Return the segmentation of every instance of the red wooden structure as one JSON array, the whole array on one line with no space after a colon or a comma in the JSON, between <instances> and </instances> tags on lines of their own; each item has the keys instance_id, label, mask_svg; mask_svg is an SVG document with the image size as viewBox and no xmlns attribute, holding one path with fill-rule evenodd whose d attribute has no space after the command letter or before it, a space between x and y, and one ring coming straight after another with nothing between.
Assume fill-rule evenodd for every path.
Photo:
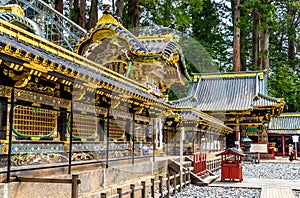
<instances>
[{"instance_id":1,"label":"red wooden structure","mask_svg":"<svg viewBox=\"0 0 300 198\"><path fill-rule=\"evenodd\" d=\"M193 156L193 161L194 167L193 174L194 172L197 176L201 176L207 173L206 166L206 153L204 152L200 152L198 153L194 153Z\"/></svg>"},{"instance_id":2,"label":"red wooden structure","mask_svg":"<svg viewBox=\"0 0 300 198\"><path fill-rule=\"evenodd\" d=\"M235 148L230 148L223 152L216 155L217 156L221 156L222 161L221 172L221 181L224 181L225 179L229 179L229 181L234 181L234 179L239 179L237 180L241 181L243 180L242 171L242 163L241 161L243 156L245 156L245 154L243 152L239 151Z\"/></svg>"}]
</instances>

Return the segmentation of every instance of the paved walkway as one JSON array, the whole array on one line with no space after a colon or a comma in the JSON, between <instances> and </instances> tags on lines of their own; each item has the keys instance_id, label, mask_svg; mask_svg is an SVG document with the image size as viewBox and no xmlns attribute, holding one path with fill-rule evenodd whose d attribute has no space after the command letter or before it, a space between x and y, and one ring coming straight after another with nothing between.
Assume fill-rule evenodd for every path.
<instances>
[{"instance_id":1,"label":"paved walkway","mask_svg":"<svg viewBox=\"0 0 300 198\"><path fill-rule=\"evenodd\" d=\"M295 198L295 196L292 191L291 189L285 189L269 188L262 188L261 197L262 198Z\"/></svg>"}]
</instances>

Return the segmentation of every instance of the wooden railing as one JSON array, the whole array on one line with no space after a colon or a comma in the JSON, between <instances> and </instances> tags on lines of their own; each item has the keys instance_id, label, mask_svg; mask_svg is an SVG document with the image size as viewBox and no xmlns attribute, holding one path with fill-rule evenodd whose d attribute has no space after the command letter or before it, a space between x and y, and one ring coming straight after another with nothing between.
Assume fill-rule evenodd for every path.
<instances>
[{"instance_id":1,"label":"wooden railing","mask_svg":"<svg viewBox=\"0 0 300 198\"><path fill-rule=\"evenodd\" d=\"M206 165L207 170L212 171L210 172L214 172L222 168L221 167L222 162L220 158L216 158L218 159L207 160Z\"/></svg>"},{"instance_id":2,"label":"wooden railing","mask_svg":"<svg viewBox=\"0 0 300 198\"><path fill-rule=\"evenodd\" d=\"M72 184L71 198L78 198L78 194L79 190L78 191L78 186L81 182L79 178L79 175L72 175L72 178L70 179L63 179L45 178L36 178L22 177L14 176L16 177L11 177L11 180L15 182L30 182L47 183L63 183Z\"/></svg>"},{"instance_id":3,"label":"wooden railing","mask_svg":"<svg viewBox=\"0 0 300 198\"><path fill-rule=\"evenodd\" d=\"M111 195L109 196L105 193L101 193L101 198L121 198L126 195L130 194L130 198L135 198L135 194L139 191L141 195L140 197L143 198L149 197L147 195L147 189L151 188L150 189L150 194L152 198L157 197L165 197L170 198L171 194L175 194L177 191L181 192L183 188L187 185L191 183L190 176L190 170L186 171L183 171L182 173L171 175L171 177L168 173L166 176L167 177L159 176L159 180L154 180L156 179L152 178L150 183L146 183L146 181L141 181L141 186L137 186L134 184L130 184L130 189L126 190L124 190L121 188L117 188L117 194ZM155 192L158 190L159 193ZM158 184L158 189L157 187Z\"/></svg>"}]
</instances>

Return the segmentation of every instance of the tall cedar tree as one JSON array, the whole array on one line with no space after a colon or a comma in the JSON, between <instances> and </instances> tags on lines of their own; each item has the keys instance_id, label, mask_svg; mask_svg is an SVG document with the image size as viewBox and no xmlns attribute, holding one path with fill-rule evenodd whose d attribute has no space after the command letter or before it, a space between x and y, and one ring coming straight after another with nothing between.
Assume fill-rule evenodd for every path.
<instances>
[{"instance_id":1,"label":"tall cedar tree","mask_svg":"<svg viewBox=\"0 0 300 198\"><path fill-rule=\"evenodd\" d=\"M126 1L122 0L117 0L116 3L116 16L121 17L119 18L123 21L123 25L132 31L133 34L138 35L140 22L141 6L141 4L139 0L130 0Z\"/></svg>"},{"instance_id":2,"label":"tall cedar tree","mask_svg":"<svg viewBox=\"0 0 300 198\"><path fill-rule=\"evenodd\" d=\"M73 5L73 15L70 16L73 16L73 19L72 19L75 23L79 25L80 11L80 9L79 0L74 0Z\"/></svg>"},{"instance_id":3,"label":"tall cedar tree","mask_svg":"<svg viewBox=\"0 0 300 198\"><path fill-rule=\"evenodd\" d=\"M63 0L56 0L54 1L55 9L55 10L61 13L62 15L63 13ZM61 36L56 28L55 31L54 41L62 40Z\"/></svg>"},{"instance_id":4,"label":"tall cedar tree","mask_svg":"<svg viewBox=\"0 0 300 198\"><path fill-rule=\"evenodd\" d=\"M239 25L240 19L240 0L231 0L231 3L233 11L233 22L234 22L233 26L234 30L233 35L234 35L233 42L233 71L235 72L239 72L241 69L240 49L240 29Z\"/></svg>"},{"instance_id":5,"label":"tall cedar tree","mask_svg":"<svg viewBox=\"0 0 300 198\"><path fill-rule=\"evenodd\" d=\"M88 28L89 29L95 28L94 27L96 24L98 20L98 1L96 0L92 0L91 3L91 7L89 15L89 19Z\"/></svg>"},{"instance_id":6,"label":"tall cedar tree","mask_svg":"<svg viewBox=\"0 0 300 198\"><path fill-rule=\"evenodd\" d=\"M80 0L80 10L79 17L80 15L79 20L79 25L83 28L85 28L86 16L85 18L86 14L86 0Z\"/></svg>"}]
</instances>

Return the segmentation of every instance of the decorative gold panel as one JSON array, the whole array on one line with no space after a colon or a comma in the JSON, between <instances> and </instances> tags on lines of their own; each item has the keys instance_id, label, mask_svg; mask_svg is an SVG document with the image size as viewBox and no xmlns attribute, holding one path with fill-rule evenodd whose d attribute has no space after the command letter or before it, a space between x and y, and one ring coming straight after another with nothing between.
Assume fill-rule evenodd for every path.
<instances>
[{"instance_id":1,"label":"decorative gold panel","mask_svg":"<svg viewBox=\"0 0 300 198\"><path fill-rule=\"evenodd\" d=\"M56 121L57 115L55 111L32 107L18 105L14 108L13 129L16 134L20 136L33 137L38 137L49 136L55 132L56 130Z\"/></svg>"}]
</instances>

